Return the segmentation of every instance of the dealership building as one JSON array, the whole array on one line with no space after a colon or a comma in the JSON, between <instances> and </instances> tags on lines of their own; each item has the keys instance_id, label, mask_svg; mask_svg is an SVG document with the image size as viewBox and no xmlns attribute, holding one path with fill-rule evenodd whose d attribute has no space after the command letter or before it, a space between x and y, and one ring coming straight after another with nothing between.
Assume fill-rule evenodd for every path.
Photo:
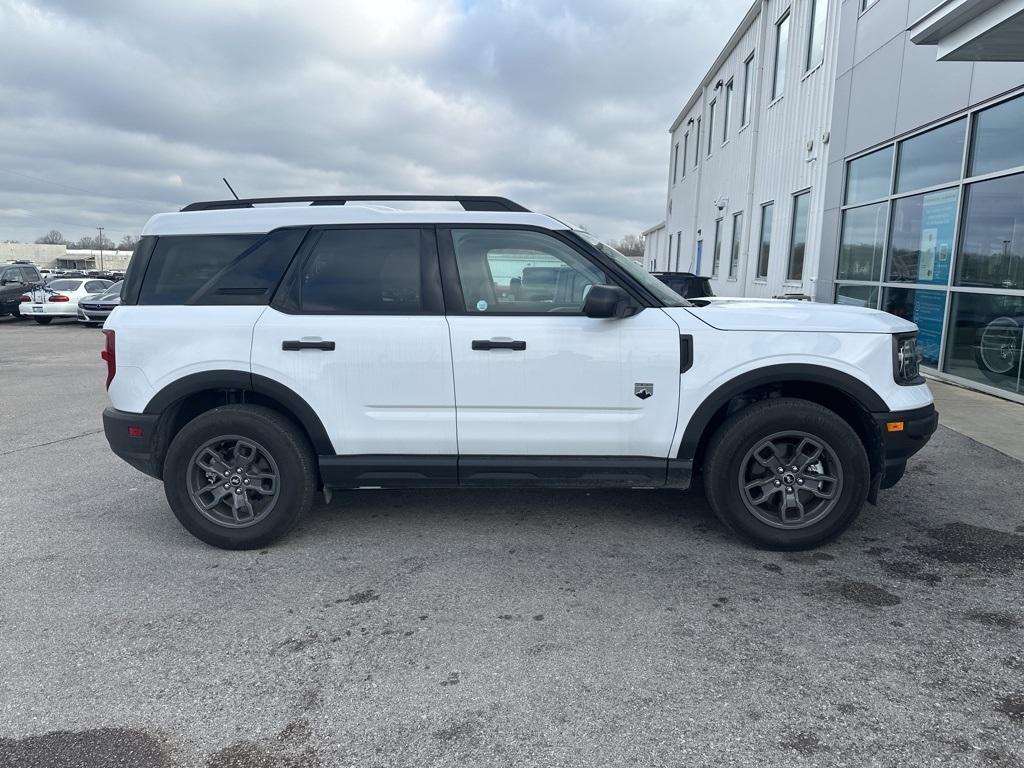
<instances>
[{"instance_id":1,"label":"dealership building","mask_svg":"<svg viewBox=\"0 0 1024 768\"><path fill-rule=\"evenodd\" d=\"M1024 0L756 0L672 125L665 221L645 232L645 266L652 271L691 271L710 276L716 294L763 297L793 294L886 310L918 323L925 366L936 376L1024 402L1022 347L1024 328L1024 40Z\"/></svg>"}]
</instances>

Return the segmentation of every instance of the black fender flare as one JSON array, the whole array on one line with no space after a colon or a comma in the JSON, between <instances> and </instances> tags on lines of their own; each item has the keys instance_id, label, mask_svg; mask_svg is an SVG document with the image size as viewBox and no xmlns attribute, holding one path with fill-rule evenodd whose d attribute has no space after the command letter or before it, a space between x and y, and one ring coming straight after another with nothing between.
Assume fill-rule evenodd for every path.
<instances>
[{"instance_id":1,"label":"black fender flare","mask_svg":"<svg viewBox=\"0 0 1024 768\"><path fill-rule=\"evenodd\" d=\"M873 389L863 382L844 372L818 365L808 364L776 364L744 373L722 384L701 402L686 426L680 446L678 458L685 461L693 461L701 439L714 415L733 398L746 391L763 386L796 382L829 386L844 393L869 413L882 413L890 411L888 405Z\"/></svg>"},{"instance_id":2,"label":"black fender flare","mask_svg":"<svg viewBox=\"0 0 1024 768\"><path fill-rule=\"evenodd\" d=\"M145 414L160 415L175 403L190 395L209 390L229 390L261 394L278 402L297 419L306 432L318 455L332 455L336 453L324 425L315 411L302 397L288 387L266 377L240 370L212 370L187 375L168 384L154 395L143 409Z\"/></svg>"}]
</instances>

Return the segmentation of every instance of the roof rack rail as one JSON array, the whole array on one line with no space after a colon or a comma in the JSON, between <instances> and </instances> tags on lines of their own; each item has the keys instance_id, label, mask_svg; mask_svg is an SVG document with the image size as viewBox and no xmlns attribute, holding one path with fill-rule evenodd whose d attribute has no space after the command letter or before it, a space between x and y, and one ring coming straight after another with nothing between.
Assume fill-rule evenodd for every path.
<instances>
[{"instance_id":1,"label":"roof rack rail","mask_svg":"<svg viewBox=\"0 0 1024 768\"><path fill-rule=\"evenodd\" d=\"M492 196L397 195L349 195L345 196L307 196L235 199L199 202L194 202L180 209L184 212L247 208L260 204L291 203L309 202L311 206L326 205L340 206L350 202L393 201L432 201L459 202L465 211L514 212L530 212L528 209L504 197Z\"/></svg>"}]
</instances>

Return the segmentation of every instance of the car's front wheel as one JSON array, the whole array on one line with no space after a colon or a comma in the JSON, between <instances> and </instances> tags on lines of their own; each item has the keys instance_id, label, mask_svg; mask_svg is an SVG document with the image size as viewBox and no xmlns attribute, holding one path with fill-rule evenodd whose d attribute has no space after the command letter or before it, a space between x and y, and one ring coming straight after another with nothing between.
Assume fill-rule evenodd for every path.
<instances>
[{"instance_id":1,"label":"car's front wheel","mask_svg":"<svg viewBox=\"0 0 1024 768\"><path fill-rule=\"evenodd\" d=\"M286 534L310 507L316 490L316 473L314 456L305 436L293 422L271 409L249 405L229 405L207 411L186 424L171 442L164 464L163 478L166 497L176 517L189 532L206 543L225 549L248 549L262 547Z\"/></svg>"},{"instance_id":2,"label":"car's front wheel","mask_svg":"<svg viewBox=\"0 0 1024 768\"><path fill-rule=\"evenodd\" d=\"M704 468L704 485L710 504L723 523L740 536L755 545L771 549L792 550L811 548L834 538L850 526L865 504L870 482L869 462L862 442L851 426L834 412L813 402L792 398L773 398L758 402L727 417L711 439Z\"/></svg>"}]
</instances>

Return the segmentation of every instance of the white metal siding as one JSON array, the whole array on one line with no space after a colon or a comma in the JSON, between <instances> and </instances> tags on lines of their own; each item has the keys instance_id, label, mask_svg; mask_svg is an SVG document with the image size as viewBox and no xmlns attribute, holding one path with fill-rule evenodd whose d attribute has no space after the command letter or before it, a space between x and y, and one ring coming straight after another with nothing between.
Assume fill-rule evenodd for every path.
<instances>
[{"instance_id":1,"label":"white metal siding","mask_svg":"<svg viewBox=\"0 0 1024 768\"><path fill-rule=\"evenodd\" d=\"M772 296L787 292L812 293L817 276L828 147L823 138L828 134L835 74L839 1L829 0L824 61L805 74L812 0L762 0L759 10L714 71L705 78L689 112L681 116L669 142L669 163L675 143L683 147L685 132L690 131L690 151L686 161L686 175L673 184L670 175L666 212L666 233L684 232L680 270L695 267L696 242L704 239L700 273L711 275L715 219L722 218L722 249L719 275L712 284L719 295ZM809 224L802 282L786 282L794 193L811 189ZM775 51L775 23L788 9L791 15L784 95L772 102L770 93ZM755 279L761 203L775 201L768 279ZM741 128L744 62L754 52L753 78L755 82L749 123ZM739 271L732 280L728 276L733 214L743 211ZM735 82L728 142L720 141L725 85L732 78ZM707 155L707 122L710 101L718 100L711 156ZM693 164L696 117L702 118L698 169Z\"/></svg>"}]
</instances>

